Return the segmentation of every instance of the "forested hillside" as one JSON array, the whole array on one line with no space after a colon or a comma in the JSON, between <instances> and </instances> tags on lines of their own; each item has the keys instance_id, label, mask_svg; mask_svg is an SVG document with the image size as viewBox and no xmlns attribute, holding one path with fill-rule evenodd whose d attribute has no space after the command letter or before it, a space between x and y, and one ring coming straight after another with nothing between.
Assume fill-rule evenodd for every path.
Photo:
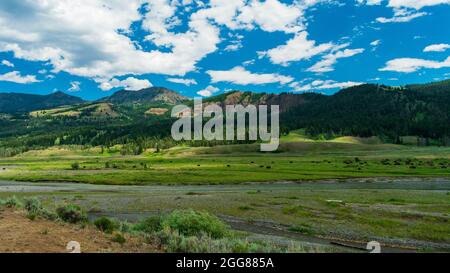
<instances>
[{"instance_id":1,"label":"forested hillside","mask_svg":"<svg viewBox=\"0 0 450 273\"><path fill-rule=\"evenodd\" d=\"M291 129L304 128L311 134L319 134L323 133L339 135L370 136L383 136L395 141L401 136L418 136L435 139L441 139L450 137L450 89L448 88L434 86L428 90L427 86L416 86L412 89L404 88L394 88L383 86L367 84L350 88L343 90L332 96L322 96L314 99L302 107L297 107L291 110L283 116L283 123Z\"/></svg>"},{"instance_id":2,"label":"forested hillside","mask_svg":"<svg viewBox=\"0 0 450 273\"><path fill-rule=\"evenodd\" d=\"M0 137L0 152L4 155L12 155L29 149L57 145L89 145L110 147L119 144L125 144L124 153L138 153L149 147L162 148L176 144L170 139L170 129L174 119L170 117L170 111L173 106L179 103L191 104L188 99L173 91L163 88L151 88L135 92L122 90L109 97L93 102L85 102L78 98L60 92L45 96L18 94L0 94ZM377 136L388 142L401 143L404 136L415 136L425 139L428 144L450 145L450 94L449 81L398 88L379 85L368 84L345 89L331 96L313 93L297 94L266 94L235 91L203 100L207 104L217 104L221 106L229 104L275 104L280 105L282 133L286 133L290 130L303 129L311 136L358 136L362 137ZM200 143L197 145L211 145L215 143Z\"/></svg>"},{"instance_id":3,"label":"forested hillside","mask_svg":"<svg viewBox=\"0 0 450 273\"><path fill-rule=\"evenodd\" d=\"M9 93L0 93L0 113L6 113L27 112L35 110L43 109L52 108L65 105L72 105L79 104L84 102L83 100L77 97L68 95L59 91L45 96L31 94Z\"/></svg>"}]
</instances>

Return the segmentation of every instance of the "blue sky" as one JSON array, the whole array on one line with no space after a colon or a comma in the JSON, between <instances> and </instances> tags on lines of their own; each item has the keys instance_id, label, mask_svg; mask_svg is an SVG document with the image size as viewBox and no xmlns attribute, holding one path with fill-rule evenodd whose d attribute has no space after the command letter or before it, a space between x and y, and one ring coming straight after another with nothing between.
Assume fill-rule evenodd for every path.
<instances>
[{"instance_id":1,"label":"blue sky","mask_svg":"<svg viewBox=\"0 0 450 273\"><path fill-rule=\"evenodd\" d=\"M342 88L366 82L380 83L397 86L412 83L423 83L450 78L450 0L358 0L338 1L330 0L268 1L248 0L207 1L191 0L85 0L71 1L67 0L27 1L1 0L0 5L0 92L15 92L46 94L59 90L88 99L97 99L124 88L134 90L152 86L165 86L188 96L209 96L232 90L246 90L260 92L317 92L331 94Z\"/></svg>"}]
</instances>

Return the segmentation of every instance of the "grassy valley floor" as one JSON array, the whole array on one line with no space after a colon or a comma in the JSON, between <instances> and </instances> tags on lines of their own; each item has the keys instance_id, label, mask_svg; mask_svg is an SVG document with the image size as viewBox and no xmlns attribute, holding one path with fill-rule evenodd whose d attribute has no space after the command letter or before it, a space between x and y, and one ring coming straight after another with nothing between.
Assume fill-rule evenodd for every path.
<instances>
[{"instance_id":1,"label":"grassy valley floor","mask_svg":"<svg viewBox=\"0 0 450 273\"><path fill-rule=\"evenodd\" d=\"M279 153L262 154L258 152L259 145L241 145L204 148L178 147L158 153L148 151L139 156L123 156L117 153L105 151L101 152L100 148L58 147L40 151L31 151L12 158L0 158L0 199L15 195L19 197L38 197L46 207L54 208L59 204L70 202L80 205L93 219L104 215L133 222L149 216L187 208L208 212L218 216L236 230L243 232L247 238L274 239L281 245L295 241L328 247L344 244L353 244L361 251L366 243L373 240L381 242L385 248L395 251L450 251L450 147L423 147L382 144L354 138L342 138L330 141L316 141L292 134L283 139Z\"/></svg>"},{"instance_id":2,"label":"grassy valley floor","mask_svg":"<svg viewBox=\"0 0 450 273\"><path fill-rule=\"evenodd\" d=\"M99 149L56 148L40 151L32 151L13 158L0 159L0 179L22 181L58 181L118 185L145 185L149 184L170 185L197 184L232 184L248 182L301 181L328 179L376 177L450 177L450 148L432 147L416 147L384 144L378 145L326 142L290 142L281 145L281 151L287 150L288 152L266 154L258 153L259 145L240 145L203 148L178 147L156 154L150 152L140 156L122 156L118 154L99 153Z\"/></svg>"},{"instance_id":3,"label":"grassy valley floor","mask_svg":"<svg viewBox=\"0 0 450 273\"><path fill-rule=\"evenodd\" d=\"M49 208L69 202L77 204L86 209L93 220L101 215L134 222L149 216L156 215L178 209L192 208L201 211L207 211L218 216L234 228L252 234L270 236L280 236L285 239L324 244L347 241L360 242L359 249L366 242L377 240L386 246L423 251L450 251L450 224L450 180L436 179L354 179L356 180L294 183L186 186L112 186L77 184L5 182L0 183L0 198L15 195L19 197L38 197ZM317 243L316 238L328 239Z\"/></svg>"}]
</instances>

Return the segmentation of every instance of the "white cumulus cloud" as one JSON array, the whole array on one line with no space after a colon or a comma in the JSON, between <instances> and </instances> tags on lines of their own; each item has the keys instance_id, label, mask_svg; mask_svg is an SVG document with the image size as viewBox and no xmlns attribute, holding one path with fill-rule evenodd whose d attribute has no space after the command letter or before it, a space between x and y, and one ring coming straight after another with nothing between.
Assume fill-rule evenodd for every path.
<instances>
[{"instance_id":1,"label":"white cumulus cloud","mask_svg":"<svg viewBox=\"0 0 450 273\"><path fill-rule=\"evenodd\" d=\"M188 86L193 85L197 85L197 81L193 79L189 79L175 78L168 78L167 81L179 84L182 84Z\"/></svg>"},{"instance_id":2,"label":"white cumulus cloud","mask_svg":"<svg viewBox=\"0 0 450 273\"><path fill-rule=\"evenodd\" d=\"M346 49L325 55L323 59L311 67L307 69L307 71L319 73L322 73L334 71L334 67L333 66L337 63L338 59L347 58L363 53L365 51L362 47L357 49Z\"/></svg>"},{"instance_id":3,"label":"white cumulus cloud","mask_svg":"<svg viewBox=\"0 0 450 273\"><path fill-rule=\"evenodd\" d=\"M81 90L80 85L81 87L81 83L78 81L73 81L71 82L70 83L70 88L67 90L70 92L76 92Z\"/></svg>"},{"instance_id":4,"label":"white cumulus cloud","mask_svg":"<svg viewBox=\"0 0 450 273\"><path fill-rule=\"evenodd\" d=\"M286 84L293 81L294 78L277 74L262 74L252 73L248 71L243 67L238 66L230 70L222 71L216 71L210 70L206 72L211 76L211 80L213 83L222 82L227 82L236 84L241 85L248 85L252 84L256 85L274 83Z\"/></svg>"},{"instance_id":5,"label":"white cumulus cloud","mask_svg":"<svg viewBox=\"0 0 450 273\"><path fill-rule=\"evenodd\" d=\"M377 18L376 21L380 23L404 23L412 21L412 20L423 16L428 15L428 13L426 12L418 12L413 10L399 9L394 9L394 16L390 18L382 17Z\"/></svg>"},{"instance_id":6,"label":"white cumulus cloud","mask_svg":"<svg viewBox=\"0 0 450 273\"><path fill-rule=\"evenodd\" d=\"M90 78L102 84L103 89L116 82L115 78L129 75L158 74L173 76L182 76L197 69L196 64L210 54L218 50L218 45L225 40L221 36L222 26L234 30L248 30L256 28L269 32L297 33L296 37L288 45L268 52L268 56L275 62L285 63L306 58L324 50L328 45L315 45L306 39L306 32L299 32L305 29L305 10L321 2L330 2L326 0L310 0L294 1L290 4L277 0L210 0L210 2L193 0L79 0L75 1L67 0L24 1L2 0L0 4L0 52L12 52L15 58L24 60L45 62L51 65L50 71L55 74L61 71L77 76ZM141 31L148 34L143 42L132 39L137 24ZM230 45L226 50L238 50L242 44L238 41ZM154 48L146 50L142 43L151 43ZM295 49L308 50L305 54L297 53ZM182 30L174 30L177 25L183 25ZM293 52L294 57L285 57Z\"/></svg>"},{"instance_id":7,"label":"white cumulus cloud","mask_svg":"<svg viewBox=\"0 0 450 273\"><path fill-rule=\"evenodd\" d=\"M153 86L150 81L146 80L142 80L132 77L128 77L127 79L123 80L113 79L109 81L103 82L100 84L100 88L104 91L106 91L110 90L114 88L123 88L130 91L135 91L151 87Z\"/></svg>"},{"instance_id":8,"label":"white cumulus cloud","mask_svg":"<svg viewBox=\"0 0 450 273\"><path fill-rule=\"evenodd\" d=\"M426 52L443 52L450 48L450 45L448 44L434 44L426 47L423 51Z\"/></svg>"},{"instance_id":9,"label":"white cumulus cloud","mask_svg":"<svg viewBox=\"0 0 450 273\"><path fill-rule=\"evenodd\" d=\"M339 82L332 80L315 80L308 83L293 82L290 85L294 92L305 92L317 90L336 89L341 89L359 85L364 84L361 82L352 82L354 81Z\"/></svg>"},{"instance_id":10,"label":"white cumulus cloud","mask_svg":"<svg viewBox=\"0 0 450 273\"><path fill-rule=\"evenodd\" d=\"M375 47L379 45L380 45L381 41L382 40L375 40L371 42L370 45Z\"/></svg>"},{"instance_id":11,"label":"white cumulus cloud","mask_svg":"<svg viewBox=\"0 0 450 273\"><path fill-rule=\"evenodd\" d=\"M407 8L413 8L417 10L427 6L432 6L444 4L450 4L450 0L389 0L389 2L388 6L396 8L406 7Z\"/></svg>"},{"instance_id":12,"label":"white cumulus cloud","mask_svg":"<svg viewBox=\"0 0 450 273\"><path fill-rule=\"evenodd\" d=\"M0 81L12 82L22 84L27 84L40 82L34 75L30 75L22 76L20 72L18 71L15 71L0 75Z\"/></svg>"},{"instance_id":13,"label":"white cumulus cloud","mask_svg":"<svg viewBox=\"0 0 450 273\"><path fill-rule=\"evenodd\" d=\"M262 30L270 32L279 31L283 31L289 33L294 33L303 29L302 21L303 11L302 7L299 5L288 5L276 0L267 0L263 2L258 0L253 0L250 5L244 7L239 11L241 12L237 19L245 24L249 24L256 23Z\"/></svg>"},{"instance_id":14,"label":"white cumulus cloud","mask_svg":"<svg viewBox=\"0 0 450 273\"><path fill-rule=\"evenodd\" d=\"M118 76L147 74L151 73L171 75L181 75L194 70L197 62L217 49L216 45L221 41L218 28L211 23L209 17L202 16L198 11L189 17L188 30L182 33L171 32L170 28L177 22L173 15L175 1L162 0L154 1L132 0L128 1L90 0L68 1L51 0L45 1L26 1L2 0L0 4L0 51L14 52L14 57L31 61L49 62L53 67L53 72L65 71L71 74L96 79L111 79ZM130 33L132 23L143 20L143 29L153 34L146 38L157 46L171 50L153 50L145 51L125 34ZM146 2L150 5L144 15L138 11Z\"/></svg>"},{"instance_id":15,"label":"white cumulus cloud","mask_svg":"<svg viewBox=\"0 0 450 273\"><path fill-rule=\"evenodd\" d=\"M377 18L376 21L380 23L403 23L413 21L411 20L430 14L426 12L420 12L418 11L425 7L440 5L445 4L450 4L450 0L389 0L387 6L392 8L394 12L394 16L390 18L382 17ZM376 5L380 5L382 1L380 0L357 0L357 4Z\"/></svg>"},{"instance_id":16,"label":"white cumulus cloud","mask_svg":"<svg viewBox=\"0 0 450 273\"><path fill-rule=\"evenodd\" d=\"M210 85L211 86L209 86L202 90L197 92L198 95L205 97L209 97L213 95L213 94L218 92L221 90L215 87Z\"/></svg>"},{"instance_id":17,"label":"white cumulus cloud","mask_svg":"<svg viewBox=\"0 0 450 273\"><path fill-rule=\"evenodd\" d=\"M267 55L270 59L273 64L279 64L287 66L290 62L297 61L305 60L322 53L328 51L333 47L333 43L328 43L316 45L316 42L313 40L308 40L308 34L306 31L302 31L284 45L271 49L263 54Z\"/></svg>"},{"instance_id":18,"label":"white cumulus cloud","mask_svg":"<svg viewBox=\"0 0 450 273\"><path fill-rule=\"evenodd\" d=\"M357 3L361 5L363 4L368 5L380 5L382 1L383 0L357 0Z\"/></svg>"},{"instance_id":19,"label":"white cumulus cloud","mask_svg":"<svg viewBox=\"0 0 450 273\"><path fill-rule=\"evenodd\" d=\"M9 61L7 60L2 60L1 64L5 66L13 68L14 66L15 68L15 65Z\"/></svg>"},{"instance_id":20,"label":"white cumulus cloud","mask_svg":"<svg viewBox=\"0 0 450 273\"><path fill-rule=\"evenodd\" d=\"M438 69L448 67L450 67L450 56L447 59L441 62L437 61L427 60L415 58L399 58L391 60L387 62L385 67L380 69L380 71L390 71L408 73L414 72L424 68L429 69Z\"/></svg>"}]
</instances>

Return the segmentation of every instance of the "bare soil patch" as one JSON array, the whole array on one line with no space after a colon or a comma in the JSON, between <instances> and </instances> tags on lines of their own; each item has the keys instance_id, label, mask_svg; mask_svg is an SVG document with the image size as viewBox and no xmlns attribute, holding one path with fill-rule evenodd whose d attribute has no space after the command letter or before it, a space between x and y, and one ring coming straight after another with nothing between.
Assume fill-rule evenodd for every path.
<instances>
[{"instance_id":1,"label":"bare soil patch","mask_svg":"<svg viewBox=\"0 0 450 273\"><path fill-rule=\"evenodd\" d=\"M25 212L9 209L0 209L0 253L66 253L71 252L66 249L67 244L71 241L79 242L83 253L131 253L154 252L158 250L153 246L145 243L142 238L125 236L126 242L122 245L112 241L113 235L107 235L90 226L84 228L80 226L60 223L46 220L38 218L34 220L27 219Z\"/></svg>"}]
</instances>

